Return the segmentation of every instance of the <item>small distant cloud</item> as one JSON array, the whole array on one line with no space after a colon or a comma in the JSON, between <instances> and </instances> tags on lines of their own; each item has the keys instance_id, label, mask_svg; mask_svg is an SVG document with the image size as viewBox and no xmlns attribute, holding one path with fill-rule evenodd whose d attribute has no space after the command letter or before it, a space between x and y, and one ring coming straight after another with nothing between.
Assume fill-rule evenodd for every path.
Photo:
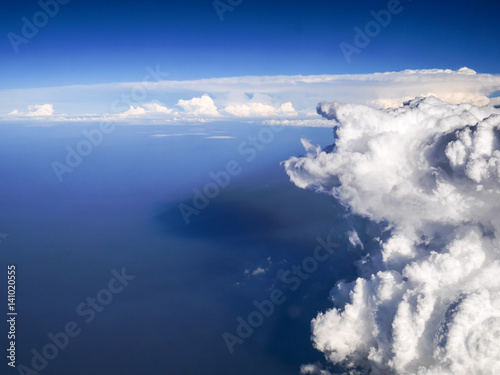
<instances>
[{"instance_id":1,"label":"small distant cloud","mask_svg":"<svg viewBox=\"0 0 500 375\"><path fill-rule=\"evenodd\" d=\"M259 266L255 270L251 271L250 269L245 269L244 274L248 276L250 275L252 276L256 276L265 274L267 271L267 269L265 269Z\"/></svg>"},{"instance_id":2,"label":"small distant cloud","mask_svg":"<svg viewBox=\"0 0 500 375\"><path fill-rule=\"evenodd\" d=\"M9 116L24 117L40 117L53 116L54 114L53 104L45 104L41 105L39 104L35 104L37 105L32 105L28 106L28 112L22 112L16 109L12 111L8 114Z\"/></svg>"},{"instance_id":3,"label":"small distant cloud","mask_svg":"<svg viewBox=\"0 0 500 375\"><path fill-rule=\"evenodd\" d=\"M313 375L332 375L332 373L327 370L323 369L322 366L314 364L309 364L305 365L302 365L300 369L300 373L303 375L308 375L306 374Z\"/></svg>"},{"instance_id":4,"label":"small distant cloud","mask_svg":"<svg viewBox=\"0 0 500 375\"><path fill-rule=\"evenodd\" d=\"M364 246L359 237L358 233L354 230L348 232L348 238L350 243L353 247L360 246L363 251L364 247Z\"/></svg>"},{"instance_id":5,"label":"small distant cloud","mask_svg":"<svg viewBox=\"0 0 500 375\"><path fill-rule=\"evenodd\" d=\"M282 104L278 107L262 103L254 102L250 102L252 103L237 105L230 105L225 107L224 111L236 117L262 117L285 116L296 116L297 114L291 102L287 102Z\"/></svg>"},{"instance_id":6,"label":"small distant cloud","mask_svg":"<svg viewBox=\"0 0 500 375\"><path fill-rule=\"evenodd\" d=\"M271 96L262 94L254 93L252 99L245 94L231 93L223 111L235 117L257 118L262 117L292 117L298 115L290 101L279 104L274 104Z\"/></svg>"},{"instance_id":7,"label":"small distant cloud","mask_svg":"<svg viewBox=\"0 0 500 375\"><path fill-rule=\"evenodd\" d=\"M173 112L173 109L168 108L165 106L164 106L157 102L150 102L152 103L147 103L143 105L146 110L150 113L158 113L169 114Z\"/></svg>"},{"instance_id":8,"label":"small distant cloud","mask_svg":"<svg viewBox=\"0 0 500 375\"><path fill-rule=\"evenodd\" d=\"M206 139L233 139L236 137L230 136L208 136L210 137L206 137Z\"/></svg>"},{"instance_id":9,"label":"small distant cloud","mask_svg":"<svg viewBox=\"0 0 500 375\"><path fill-rule=\"evenodd\" d=\"M326 127L331 128L332 124L330 120L322 119L285 119L283 120L265 120L263 125L278 126L287 126L308 127Z\"/></svg>"},{"instance_id":10,"label":"small distant cloud","mask_svg":"<svg viewBox=\"0 0 500 375\"><path fill-rule=\"evenodd\" d=\"M128 110L124 112L118 114L118 116L123 117L135 116L144 115L146 112L147 111L143 108L138 106L136 107L130 106Z\"/></svg>"},{"instance_id":11,"label":"small distant cloud","mask_svg":"<svg viewBox=\"0 0 500 375\"><path fill-rule=\"evenodd\" d=\"M257 276L263 274L264 274L268 271L267 270L261 267L256 268L252 273L252 276Z\"/></svg>"},{"instance_id":12,"label":"small distant cloud","mask_svg":"<svg viewBox=\"0 0 500 375\"><path fill-rule=\"evenodd\" d=\"M465 92L451 92L438 94L431 92L422 93L417 96L422 97L438 97L442 100L452 104L469 103L478 106L483 106L487 105L492 101L487 96L483 95ZM393 98L382 98L370 100L366 103L375 107L385 109L402 107L404 103L414 98L411 96L403 96L405 97Z\"/></svg>"},{"instance_id":13,"label":"small distant cloud","mask_svg":"<svg viewBox=\"0 0 500 375\"><path fill-rule=\"evenodd\" d=\"M189 100L179 100L177 105L183 108L186 113L193 116L204 116L219 117L220 115L217 108L214 103L213 99L207 94L205 94L200 97L195 97Z\"/></svg>"},{"instance_id":14,"label":"small distant cloud","mask_svg":"<svg viewBox=\"0 0 500 375\"><path fill-rule=\"evenodd\" d=\"M137 116L147 117L170 114L173 112L173 109L170 109L157 102L153 102L149 103L143 103L139 105L135 106L130 106L128 110L118 113L112 117L124 119L122 118L139 117Z\"/></svg>"},{"instance_id":15,"label":"small distant cloud","mask_svg":"<svg viewBox=\"0 0 500 375\"><path fill-rule=\"evenodd\" d=\"M208 134L206 133L177 133L175 134L155 134L150 136L153 138L174 137L185 136L205 136Z\"/></svg>"}]
</instances>

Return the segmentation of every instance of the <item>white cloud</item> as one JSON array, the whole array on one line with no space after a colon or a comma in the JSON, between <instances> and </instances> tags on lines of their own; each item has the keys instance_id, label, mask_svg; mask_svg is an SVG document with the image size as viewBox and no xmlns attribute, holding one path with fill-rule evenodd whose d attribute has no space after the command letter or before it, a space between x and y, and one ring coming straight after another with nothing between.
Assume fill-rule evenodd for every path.
<instances>
[{"instance_id":1,"label":"white cloud","mask_svg":"<svg viewBox=\"0 0 500 375\"><path fill-rule=\"evenodd\" d=\"M143 108L138 106L136 107L130 106L128 110L121 113L117 114L118 117L123 117L138 116L146 114L146 110Z\"/></svg>"},{"instance_id":2,"label":"white cloud","mask_svg":"<svg viewBox=\"0 0 500 375\"><path fill-rule=\"evenodd\" d=\"M220 115L217 108L214 103L214 102L208 94L204 94L200 97L195 97L189 100L179 100L177 105L183 108L186 113L192 116L200 116L219 117Z\"/></svg>"},{"instance_id":3,"label":"white cloud","mask_svg":"<svg viewBox=\"0 0 500 375\"><path fill-rule=\"evenodd\" d=\"M257 276L263 274L267 273L266 272L266 269L262 268L263 267L259 267L255 269L252 273L253 276Z\"/></svg>"},{"instance_id":4,"label":"white cloud","mask_svg":"<svg viewBox=\"0 0 500 375\"><path fill-rule=\"evenodd\" d=\"M255 270L251 271L249 270L251 269L245 269L244 274L248 276L250 275L253 276L258 276L266 273L267 271L267 269L265 269L259 266Z\"/></svg>"},{"instance_id":5,"label":"white cloud","mask_svg":"<svg viewBox=\"0 0 500 375\"><path fill-rule=\"evenodd\" d=\"M142 106L150 113L154 113L171 114L173 111L173 109L170 109L165 106L164 106L157 102L153 102L149 103L146 103Z\"/></svg>"},{"instance_id":6,"label":"white cloud","mask_svg":"<svg viewBox=\"0 0 500 375\"><path fill-rule=\"evenodd\" d=\"M484 95L465 92L444 92L442 91L438 94L432 92L419 94L420 97L429 97L433 96L452 104L470 103L479 106L488 105L491 101L488 97ZM412 96L406 96L402 97L380 98L368 101L368 104L380 108L394 108L403 106L404 103L412 99Z\"/></svg>"},{"instance_id":7,"label":"white cloud","mask_svg":"<svg viewBox=\"0 0 500 375\"><path fill-rule=\"evenodd\" d=\"M206 136L209 134L205 133L183 133L171 134L159 133L161 134L155 134L150 136L153 138L157 138L172 137L191 136Z\"/></svg>"},{"instance_id":8,"label":"white cloud","mask_svg":"<svg viewBox=\"0 0 500 375\"><path fill-rule=\"evenodd\" d=\"M493 97L495 98L490 98L490 105L498 105L496 106L500 105L500 97Z\"/></svg>"},{"instance_id":9,"label":"white cloud","mask_svg":"<svg viewBox=\"0 0 500 375\"><path fill-rule=\"evenodd\" d=\"M487 97L500 89L500 77L487 74L478 74L467 68L456 71L446 69L410 70L394 72L352 75L278 76L253 76L203 79L199 80L148 82L146 92L148 103L130 103L131 93L144 83L133 82L69 86L33 89L0 90L0 113L13 115L3 115L4 122L17 117L13 109L41 102L57 103L57 110L68 115L57 115L57 121L99 121L104 118L126 123L138 119L160 123L205 122L217 119L252 118L259 121L276 120L290 126L320 126L310 120L316 118L315 107L319 101L327 99L342 102L365 104L383 108L401 106L403 102L417 96L435 96L452 103L468 102L477 105L498 104L498 100ZM137 114L127 111L131 107L144 109L145 113ZM110 108L121 108L125 114L119 118ZM28 116L32 121L43 120L43 116ZM171 109L179 107L178 111Z\"/></svg>"},{"instance_id":10,"label":"white cloud","mask_svg":"<svg viewBox=\"0 0 500 375\"><path fill-rule=\"evenodd\" d=\"M348 232L348 238L350 243L353 247L360 246L361 249L364 249L364 246L358 235L357 231L353 230Z\"/></svg>"},{"instance_id":11,"label":"white cloud","mask_svg":"<svg viewBox=\"0 0 500 375\"><path fill-rule=\"evenodd\" d=\"M28 112L20 112L20 111L16 109L10 112L9 114L10 116L23 117L42 117L53 116L54 114L53 104L45 104L41 105L37 104L38 105L29 105L28 108Z\"/></svg>"},{"instance_id":12,"label":"white cloud","mask_svg":"<svg viewBox=\"0 0 500 375\"><path fill-rule=\"evenodd\" d=\"M115 115L109 115L116 120L122 119L142 117L153 117L155 118L162 117L162 118L173 113L173 109L170 109L164 106L157 102L153 102L149 103L144 103L140 105L134 106L129 106L129 109L123 112L118 113Z\"/></svg>"},{"instance_id":13,"label":"white cloud","mask_svg":"<svg viewBox=\"0 0 500 375\"><path fill-rule=\"evenodd\" d=\"M319 365L313 364L308 364L306 365L302 365L300 371L300 373L304 375L308 374L319 375L333 375L327 370L322 369Z\"/></svg>"},{"instance_id":14,"label":"white cloud","mask_svg":"<svg viewBox=\"0 0 500 375\"><path fill-rule=\"evenodd\" d=\"M253 103L238 105L231 105L224 108L226 112L236 117L269 117L283 115L296 115L296 113L293 109L293 107L290 102L282 104L281 108L276 108L270 105L265 104L261 103Z\"/></svg>"},{"instance_id":15,"label":"white cloud","mask_svg":"<svg viewBox=\"0 0 500 375\"><path fill-rule=\"evenodd\" d=\"M224 109L224 111L235 117L257 118L262 117L293 117L297 116L297 113L293 107L292 103L288 101L279 105L275 105L271 104L271 98L267 95L263 95L255 94L251 100L247 100L243 103L227 105ZM245 96L246 99L249 99Z\"/></svg>"},{"instance_id":16,"label":"white cloud","mask_svg":"<svg viewBox=\"0 0 500 375\"><path fill-rule=\"evenodd\" d=\"M317 316L312 322L314 344L331 361L360 369L360 373L437 375L466 374L500 374L500 215L500 110L491 106L479 107L468 104L455 105L431 97L414 99L400 109L380 110L358 104L322 103L317 110L337 126L335 148L330 154L304 142L308 151L307 156L290 158L285 164L288 175L297 186L331 194L348 206L354 214L366 217L378 223L387 223L392 228L388 239L380 243L380 249L364 267L372 273L351 283L342 283L336 288L349 296L347 303L341 303L346 297L334 298L335 307ZM461 71L464 75L473 76L473 72Z\"/></svg>"},{"instance_id":17,"label":"white cloud","mask_svg":"<svg viewBox=\"0 0 500 375\"><path fill-rule=\"evenodd\" d=\"M326 127L331 128L332 125L330 121L323 119L304 119L290 120L286 119L282 120L265 120L263 123L266 125L277 126L279 125L286 126L313 127Z\"/></svg>"}]
</instances>

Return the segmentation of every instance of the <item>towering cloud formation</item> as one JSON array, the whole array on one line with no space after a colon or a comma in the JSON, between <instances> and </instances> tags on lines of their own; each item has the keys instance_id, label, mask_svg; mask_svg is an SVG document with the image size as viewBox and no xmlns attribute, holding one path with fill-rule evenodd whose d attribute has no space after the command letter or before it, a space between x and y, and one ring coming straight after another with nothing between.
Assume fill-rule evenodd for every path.
<instances>
[{"instance_id":1,"label":"towering cloud formation","mask_svg":"<svg viewBox=\"0 0 500 375\"><path fill-rule=\"evenodd\" d=\"M387 225L390 233L387 240L373 239L379 243L379 253L372 255L370 276L359 278L353 283L340 283L332 294L335 307L317 316L312 323L314 344L329 360L353 368L352 373L393 374L500 374L500 109L491 106L477 107L470 104L448 104L433 97L413 99L400 108L380 110L357 104L321 103L317 112L335 122L337 138L332 152L322 151L305 141L307 156L290 158L285 164L288 175L297 186L328 193L342 201L353 213Z\"/></svg>"}]
</instances>

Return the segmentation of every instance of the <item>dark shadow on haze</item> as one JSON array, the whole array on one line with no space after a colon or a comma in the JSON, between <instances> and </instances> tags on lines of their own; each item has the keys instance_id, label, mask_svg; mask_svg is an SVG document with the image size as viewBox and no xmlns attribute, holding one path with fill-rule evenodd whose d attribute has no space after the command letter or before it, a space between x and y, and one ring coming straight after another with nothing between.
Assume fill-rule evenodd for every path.
<instances>
[{"instance_id":1,"label":"dark shadow on haze","mask_svg":"<svg viewBox=\"0 0 500 375\"><path fill-rule=\"evenodd\" d=\"M224 199L221 197L213 202L197 216L194 215L190 217L191 222L187 224L182 217L176 204L169 206L164 213L160 214L157 218L163 225L166 232L177 236L202 238L205 240L228 242L240 242L243 238L248 241L258 241L266 239L278 230L285 228L287 223L274 213L264 209L254 206L248 202L242 200ZM182 203L192 206L192 202L187 200Z\"/></svg>"}]
</instances>

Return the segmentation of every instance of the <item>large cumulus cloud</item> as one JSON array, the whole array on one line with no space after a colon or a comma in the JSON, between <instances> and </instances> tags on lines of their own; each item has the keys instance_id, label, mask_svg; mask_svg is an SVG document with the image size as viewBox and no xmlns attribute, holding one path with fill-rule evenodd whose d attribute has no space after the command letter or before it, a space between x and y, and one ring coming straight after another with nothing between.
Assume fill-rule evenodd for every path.
<instances>
[{"instance_id":1,"label":"large cumulus cloud","mask_svg":"<svg viewBox=\"0 0 500 375\"><path fill-rule=\"evenodd\" d=\"M317 316L312 323L314 344L331 362L350 367L353 373L394 374L500 374L500 109L490 106L477 107L471 104L450 104L433 97L411 99L402 108L382 110L356 104L323 103L318 106L318 112L332 121L337 131L334 150L324 151L303 140L308 155L290 158L285 164L288 175L297 186L331 194L348 206L354 215L360 215L387 226L390 235L383 240L375 237L379 249L364 266L371 271L351 283L339 283L332 292L333 308Z\"/></svg>"}]
</instances>

